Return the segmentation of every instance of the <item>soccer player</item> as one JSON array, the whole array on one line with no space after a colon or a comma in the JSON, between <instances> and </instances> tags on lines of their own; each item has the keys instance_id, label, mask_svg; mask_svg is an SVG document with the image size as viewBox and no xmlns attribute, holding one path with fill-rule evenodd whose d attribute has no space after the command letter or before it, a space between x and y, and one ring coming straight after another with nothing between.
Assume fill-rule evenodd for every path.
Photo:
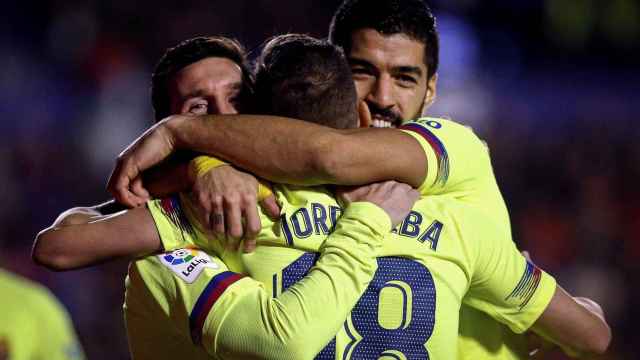
<instances>
[{"instance_id":1,"label":"soccer player","mask_svg":"<svg viewBox=\"0 0 640 360\"><path fill-rule=\"evenodd\" d=\"M200 251L189 249L182 249L157 257L153 256L135 262L131 265L127 288L125 311L132 355L136 358L163 358L179 356L206 358L208 353L223 357L245 358L253 356L278 357L285 349L296 350L287 354L294 358L308 358L316 354L337 331L342 322L370 281L377 266L375 258L383 235L405 217L418 195L410 186L390 182L345 193L349 202L359 202L349 206L336 226L336 230L323 244L316 268L307 278L273 299L257 282L228 271L225 263ZM47 260L45 254L56 249L43 250L43 246L52 245L64 247L65 243L56 243L55 239L64 238L68 244L112 251L111 256L120 255L123 244L156 242L150 249L155 251L159 245L158 232L171 231L169 224L154 226L151 215L180 221L180 203L167 199L151 203L149 209L141 208L110 216L100 216L92 208L73 209L62 215L53 227L40 234L34 248L34 256L42 262L55 265L58 270L71 264L65 259ZM325 69L342 76L329 84L338 92L345 87L355 102L355 94L348 67L343 57L332 60L333 67ZM312 334L327 341L310 344L304 339ZM388 216L374 206L361 203L367 200L378 205L387 212ZM334 309L330 316L326 316L325 306ZM354 109L350 106L344 116L353 115ZM178 79L184 74L182 69L175 75ZM258 327L257 320L263 320L263 325ZM194 71L192 65L183 69ZM175 328L177 322L185 328ZM329 51L338 51L327 45ZM204 347L198 346L202 338ZM208 311L215 304L215 311Z\"/></svg>"},{"instance_id":2,"label":"soccer player","mask_svg":"<svg viewBox=\"0 0 640 360\"><path fill-rule=\"evenodd\" d=\"M249 67L243 47L233 39L217 36L215 37L198 37L186 40L166 52L158 63L152 76L151 99L157 121L173 114L193 115L237 113L239 105L247 103L253 91L254 81L252 72ZM257 192L259 182L253 177L236 170L230 166L220 167L198 177L187 185L185 179L190 178L186 166L175 166L175 162L149 173L145 179L145 185L154 196L159 197L188 187L196 197L210 197L212 193L223 196L231 212L249 213L257 207L254 200L249 209L232 200L238 197L239 193ZM73 225L84 220L87 215L98 216L112 214L130 207L114 201L109 201L102 204L90 207L78 207L64 212L55 223L63 225ZM44 246L35 246L33 254L34 261L53 269L68 268L66 257L55 249ZM261 203L269 214L277 216L279 211L271 197ZM256 232L260 229L253 217L245 226L252 225L252 231ZM220 189L218 177L221 173L224 177L224 189ZM140 188L141 183L135 183L134 188ZM149 197L147 190L139 192Z\"/></svg>"},{"instance_id":3,"label":"soccer player","mask_svg":"<svg viewBox=\"0 0 640 360\"><path fill-rule=\"evenodd\" d=\"M325 183L357 184L391 178L419 187L423 194L448 194L484 212L510 233L510 224L507 210L495 180L488 151L483 143L469 130L449 120L427 118L421 123L414 122L407 125L406 132L378 131L341 132L280 119L267 122L254 117L240 123L240 118L220 119L208 132L194 124L184 136L194 149L215 154L271 181L305 185ZM434 17L422 0L347 0L339 8L332 20L329 37L332 42L344 48L350 63L359 98L367 103L373 118L372 125L379 127L395 127L420 116L435 99L437 79L439 41ZM526 357L528 352L524 337L518 337L479 311L463 306L461 314L460 341L460 357L472 359L481 358L510 359ZM122 183L110 182L116 198L125 203L142 203L127 187L129 180L121 178ZM209 213L200 215L205 218L229 219L233 218L216 203L206 207ZM299 136L303 141L281 141Z\"/></svg>"},{"instance_id":4,"label":"soccer player","mask_svg":"<svg viewBox=\"0 0 640 360\"><path fill-rule=\"evenodd\" d=\"M0 359L6 360L19 359L40 359L63 360L84 359L84 355L67 312L55 297L44 287L21 277L0 269L0 304L2 311L0 318Z\"/></svg>"},{"instance_id":5,"label":"soccer player","mask_svg":"<svg viewBox=\"0 0 640 360\"><path fill-rule=\"evenodd\" d=\"M469 206L448 196L435 196L420 201L389 241L384 244L376 276L338 335L317 357L322 358L373 358L381 356L416 358L455 358L456 352L457 316L461 302L467 291L466 302L491 314L517 331L523 331L535 323L535 330L574 351L602 351L608 342L606 323L596 315L577 304L562 289L556 289L554 280L521 256L511 241L504 241L508 234L483 214ZM263 246L235 263L266 284L271 280L273 294L278 294L300 278L314 264L315 256L299 250L316 251L338 216L339 206L323 191L316 189L292 191L278 187L284 213L278 226L263 218L266 228L257 238ZM327 118L320 110L333 107L319 106L312 112L297 109L298 101L325 94L326 89L317 88L332 72L322 72L320 76L304 79L302 69L313 67L314 61L302 57L304 45L286 38L268 49L262 59L267 85L257 87L283 92L277 97L267 95L285 115L302 117L302 112L319 120ZM238 253L225 251L224 242L208 235L193 219L193 210L177 200L149 203L165 249L172 249L188 244L216 251L228 265L233 264ZM319 334L308 343L327 343ZM208 323L203 331L213 331ZM155 292L154 297L161 298L162 293ZM353 118L350 127L357 125ZM180 327L180 319L174 322Z\"/></svg>"}]
</instances>

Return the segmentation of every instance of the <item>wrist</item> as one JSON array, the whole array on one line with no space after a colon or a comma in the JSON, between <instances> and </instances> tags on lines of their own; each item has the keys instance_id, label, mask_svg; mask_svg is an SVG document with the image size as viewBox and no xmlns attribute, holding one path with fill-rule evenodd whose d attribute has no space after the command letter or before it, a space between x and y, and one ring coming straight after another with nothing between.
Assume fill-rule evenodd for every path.
<instances>
[{"instance_id":1,"label":"wrist","mask_svg":"<svg viewBox=\"0 0 640 360\"><path fill-rule=\"evenodd\" d=\"M181 115L172 115L163 120L159 124L160 128L164 133L164 138L173 145L173 149L179 149L183 147L185 143L183 139L187 136L182 136L184 131L184 127L188 120L189 116Z\"/></svg>"},{"instance_id":2,"label":"wrist","mask_svg":"<svg viewBox=\"0 0 640 360\"><path fill-rule=\"evenodd\" d=\"M207 173L211 170L221 166L228 165L230 164L211 156L200 155L191 160L189 164L189 179L192 180L192 184L199 177Z\"/></svg>"}]
</instances>

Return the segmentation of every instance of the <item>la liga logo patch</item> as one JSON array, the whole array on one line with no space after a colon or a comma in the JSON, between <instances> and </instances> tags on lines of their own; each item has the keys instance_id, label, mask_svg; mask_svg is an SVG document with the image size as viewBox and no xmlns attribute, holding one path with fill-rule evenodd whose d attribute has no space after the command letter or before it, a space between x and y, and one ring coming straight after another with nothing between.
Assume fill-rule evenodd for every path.
<instances>
[{"instance_id":1,"label":"la liga logo patch","mask_svg":"<svg viewBox=\"0 0 640 360\"><path fill-rule=\"evenodd\" d=\"M164 260L173 265L178 265L189 261L193 259L197 254L196 250L190 249L179 249L174 251L170 254L163 255Z\"/></svg>"},{"instance_id":2,"label":"la liga logo patch","mask_svg":"<svg viewBox=\"0 0 640 360\"><path fill-rule=\"evenodd\" d=\"M191 249L178 249L168 253L157 255L162 264L168 268L184 281L188 283L193 283L205 268L215 269L219 269L219 265L212 261L210 257L205 253L199 250Z\"/></svg>"}]
</instances>

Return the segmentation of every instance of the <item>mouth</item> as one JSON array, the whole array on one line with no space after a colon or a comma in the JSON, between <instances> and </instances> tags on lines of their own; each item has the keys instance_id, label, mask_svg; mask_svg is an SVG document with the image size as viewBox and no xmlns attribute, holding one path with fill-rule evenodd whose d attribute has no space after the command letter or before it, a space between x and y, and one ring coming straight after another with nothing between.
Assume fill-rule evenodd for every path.
<instances>
[{"instance_id":1,"label":"mouth","mask_svg":"<svg viewBox=\"0 0 640 360\"><path fill-rule=\"evenodd\" d=\"M400 122L390 118L389 117L375 116L374 116L372 120L372 122L371 127L378 128L395 128L399 126Z\"/></svg>"}]
</instances>

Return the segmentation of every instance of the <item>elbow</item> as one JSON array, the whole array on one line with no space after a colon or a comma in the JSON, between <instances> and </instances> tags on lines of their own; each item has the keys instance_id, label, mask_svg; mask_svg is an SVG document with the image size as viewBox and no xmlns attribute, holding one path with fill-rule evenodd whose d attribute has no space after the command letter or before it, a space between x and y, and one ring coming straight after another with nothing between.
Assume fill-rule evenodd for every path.
<instances>
[{"instance_id":1,"label":"elbow","mask_svg":"<svg viewBox=\"0 0 640 360\"><path fill-rule=\"evenodd\" d=\"M593 338L589 342L587 351L589 355L603 355L607 350L611 342L612 338L612 333L610 328L605 322L601 328Z\"/></svg>"},{"instance_id":2,"label":"elbow","mask_svg":"<svg viewBox=\"0 0 640 360\"><path fill-rule=\"evenodd\" d=\"M50 228L42 231L37 235L32 249L31 256L33 262L50 270L55 271L59 271L70 270L72 267L69 258L56 249L54 245L56 241L54 234L55 230Z\"/></svg>"},{"instance_id":3,"label":"elbow","mask_svg":"<svg viewBox=\"0 0 640 360\"><path fill-rule=\"evenodd\" d=\"M589 338L581 341L579 345L575 344L573 348L569 347L563 348L568 356L579 358L590 358L599 356L605 354L609 346L612 339L611 328L605 323L590 334Z\"/></svg>"}]
</instances>

